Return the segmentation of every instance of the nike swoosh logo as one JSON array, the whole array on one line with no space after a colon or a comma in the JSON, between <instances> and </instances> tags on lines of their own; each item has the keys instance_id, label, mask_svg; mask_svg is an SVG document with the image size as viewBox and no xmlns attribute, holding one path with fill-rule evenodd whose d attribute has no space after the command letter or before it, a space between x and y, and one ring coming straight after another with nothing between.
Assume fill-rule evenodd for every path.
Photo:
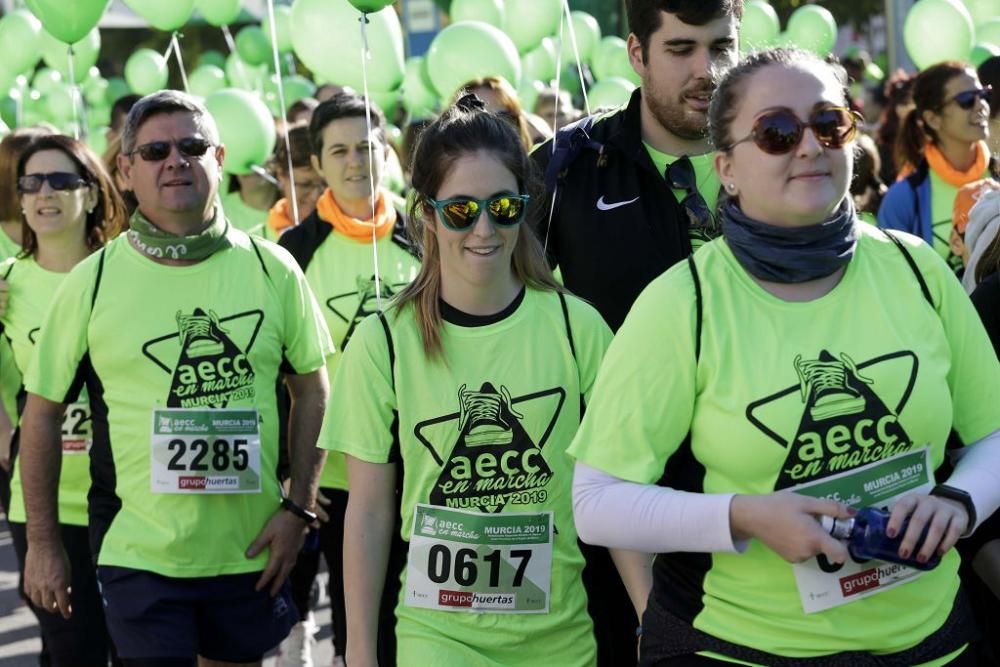
<instances>
[{"instance_id":1,"label":"nike swoosh logo","mask_svg":"<svg viewBox=\"0 0 1000 667\"><path fill-rule=\"evenodd\" d=\"M603 211L609 211L635 202L640 198L638 196L630 200L611 203L604 202L604 196L601 196L596 203L597 209Z\"/></svg>"}]
</instances>

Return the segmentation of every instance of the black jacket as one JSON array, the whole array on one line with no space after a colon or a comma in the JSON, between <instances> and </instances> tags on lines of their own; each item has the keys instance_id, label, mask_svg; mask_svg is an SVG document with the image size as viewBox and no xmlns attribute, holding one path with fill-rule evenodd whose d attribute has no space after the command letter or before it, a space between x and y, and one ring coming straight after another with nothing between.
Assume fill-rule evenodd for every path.
<instances>
[{"instance_id":1,"label":"black jacket","mask_svg":"<svg viewBox=\"0 0 1000 667\"><path fill-rule=\"evenodd\" d=\"M544 241L548 231L548 250L551 261L559 266L565 286L575 294L591 302L614 331L619 328L634 301L645 287L668 268L691 254L686 215L666 182L664 174L658 173L642 142L640 124L641 93L637 88L626 108L596 120L587 133L601 147L584 149L563 171L558 181L556 206L550 229L546 230L547 216L540 223L539 236ZM553 153L551 140L535 149L532 156L544 172Z\"/></svg>"}]
</instances>

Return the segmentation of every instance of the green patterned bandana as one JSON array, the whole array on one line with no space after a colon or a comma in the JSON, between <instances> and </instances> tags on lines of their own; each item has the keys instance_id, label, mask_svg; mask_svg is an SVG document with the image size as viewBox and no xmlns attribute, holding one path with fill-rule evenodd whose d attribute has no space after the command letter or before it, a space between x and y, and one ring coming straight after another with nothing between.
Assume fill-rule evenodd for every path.
<instances>
[{"instance_id":1,"label":"green patterned bandana","mask_svg":"<svg viewBox=\"0 0 1000 667\"><path fill-rule=\"evenodd\" d=\"M228 233L230 226L220 206L216 206L214 218L209 226L199 234L188 236L178 236L164 231L154 225L137 208L130 220L129 239L139 251L151 258L179 259L197 261L205 259L218 251L232 246Z\"/></svg>"}]
</instances>

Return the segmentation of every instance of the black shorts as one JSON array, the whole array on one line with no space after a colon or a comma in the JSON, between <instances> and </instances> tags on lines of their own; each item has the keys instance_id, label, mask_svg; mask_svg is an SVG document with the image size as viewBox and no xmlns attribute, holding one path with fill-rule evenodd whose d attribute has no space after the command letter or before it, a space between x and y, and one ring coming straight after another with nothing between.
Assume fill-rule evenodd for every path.
<instances>
[{"instance_id":1,"label":"black shorts","mask_svg":"<svg viewBox=\"0 0 1000 667\"><path fill-rule=\"evenodd\" d=\"M211 660L242 663L259 661L265 653L276 646L286 637L298 618L286 582L277 597L272 598L266 589L256 593L254 587L261 573L189 578L168 577L146 571L112 566L99 566L98 579L104 600L107 625L120 657L126 659L193 658L198 655Z\"/></svg>"}]
</instances>

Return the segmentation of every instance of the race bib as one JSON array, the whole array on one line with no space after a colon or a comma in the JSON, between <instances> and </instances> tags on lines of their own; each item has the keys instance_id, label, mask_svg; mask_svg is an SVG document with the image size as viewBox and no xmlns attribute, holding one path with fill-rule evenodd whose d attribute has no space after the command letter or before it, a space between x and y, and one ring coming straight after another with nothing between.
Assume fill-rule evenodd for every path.
<instances>
[{"instance_id":1,"label":"race bib","mask_svg":"<svg viewBox=\"0 0 1000 667\"><path fill-rule=\"evenodd\" d=\"M227 493L258 493L261 489L260 442L257 411L252 409L202 409L164 408L154 410L151 441L151 490L155 493L189 493L204 494Z\"/></svg>"},{"instance_id":2,"label":"race bib","mask_svg":"<svg viewBox=\"0 0 1000 667\"><path fill-rule=\"evenodd\" d=\"M92 442L91 417L89 403L79 402L68 405L63 415L61 434L62 449L63 455L73 455L88 454Z\"/></svg>"},{"instance_id":3,"label":"race bib","mask_svg":"<svg viewBox=\"0 0 1000 667\"><path fill-rule=\"evenodd\" d=\"M475 613L548 613L550 596L553 534L551 512L491 514L448 509L436 506L418 504L415 510L407 564L405 605L444 611Z\"/></svg>"},{"instance_id":4,"label":"race bib","mask_svg":"<svg viewBox=\"0 0 1000 667\"><path fill-rule=\"evenodd\" d=\"M856 508L871 507L890 509L899 497L912 492L927 493L934 487L929 448L925 448L913 450L857 468L848 472L790 489L797 493L813 497L833 499ZM814 613L853 602L877 594L923 575L925 571L876 560L859 561L850 556L843 565L832 563L821 555L807 562L792 565L804 613Z\"/></svg>"}]
</instances>

